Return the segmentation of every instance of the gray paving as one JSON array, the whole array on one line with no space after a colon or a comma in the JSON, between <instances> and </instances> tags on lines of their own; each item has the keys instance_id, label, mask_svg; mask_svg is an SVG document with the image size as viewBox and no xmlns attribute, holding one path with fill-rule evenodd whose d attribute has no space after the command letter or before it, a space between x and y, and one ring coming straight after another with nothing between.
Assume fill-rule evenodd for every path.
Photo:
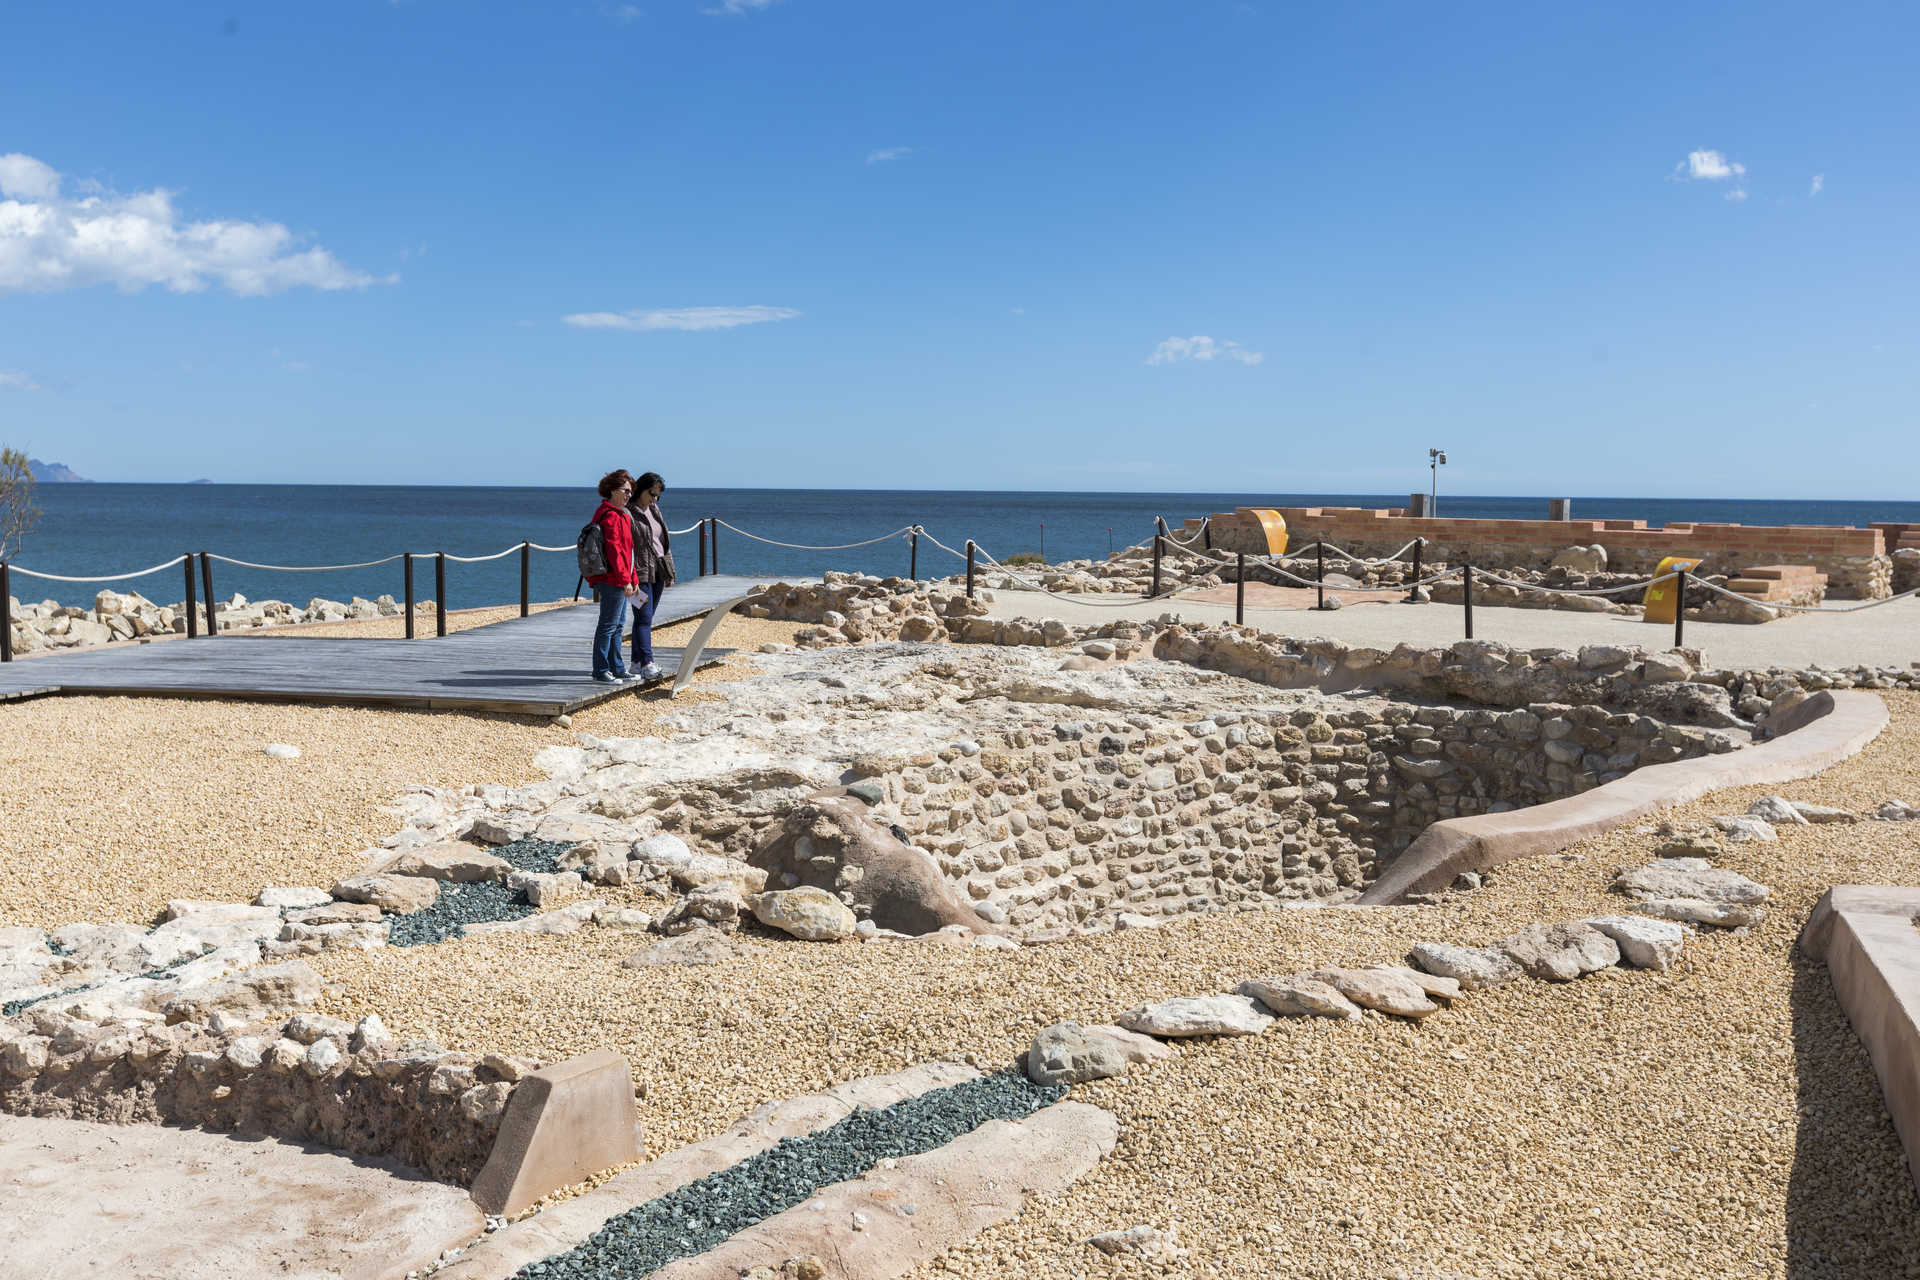
<instances>
[{"instance_id":1,"label":"gray paving","mask_svg":"<svg viewBox=\"0 0 1920 1280\"><path fill-rule=\"evenodd\" d=\"M638 687L600 685L590 678L590 648L597 607L586 603L451 634L412 640L231 634L153 645L122 644L0 665L0 700L55 694L119 694L266 699L502 711L543 716L571 712ZM665 594L656 627L702 614L716 604L746 593L763 580L718 574L679 584ZM678 672L683 654L678 648L658 648L655 659L668 680ZM700 658L703 666L723 658L729 651L709 649Z\"/></svg>"}]
</instances>

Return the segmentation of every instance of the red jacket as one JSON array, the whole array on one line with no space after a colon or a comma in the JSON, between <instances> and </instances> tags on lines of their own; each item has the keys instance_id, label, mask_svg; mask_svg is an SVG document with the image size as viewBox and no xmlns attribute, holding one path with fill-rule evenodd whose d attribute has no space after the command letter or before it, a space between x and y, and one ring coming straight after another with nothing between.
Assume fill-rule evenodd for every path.
<instances>
[{"instance_id":1,"label":"red jacket","mask_svg":"<svg viewBox=\"0 0 1920 1280\"><path fill-rule=\"evenodd\" d=\"M600 526L605 558L609 572L591 577L587 581L594 586L638 587L634 561L634 530L628 515L603 499L591 522Z\"/></svg>"}]
</instances>

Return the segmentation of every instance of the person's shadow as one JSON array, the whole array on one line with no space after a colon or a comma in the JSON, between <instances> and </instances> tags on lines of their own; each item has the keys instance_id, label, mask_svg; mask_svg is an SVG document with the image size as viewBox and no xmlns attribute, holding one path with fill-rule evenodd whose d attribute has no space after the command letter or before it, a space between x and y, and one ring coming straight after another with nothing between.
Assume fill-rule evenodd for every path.
<instances>
[{"instance_id":1,"label":"person's shadow","mask_svg":"<svg viewBox=\"0 0 1920 1280\"><path fill-rule=\"evenodd\" d=\"M1794 1280L1885 1280L1920 1276L1920 1197L1865 1048L1839 1004L1826 966L1804 955L1797 943L1792 950L1791 1016L1798 1103L1795 1146L1787 1196L1787 1275Z\"/></svg>"}]
</instances>

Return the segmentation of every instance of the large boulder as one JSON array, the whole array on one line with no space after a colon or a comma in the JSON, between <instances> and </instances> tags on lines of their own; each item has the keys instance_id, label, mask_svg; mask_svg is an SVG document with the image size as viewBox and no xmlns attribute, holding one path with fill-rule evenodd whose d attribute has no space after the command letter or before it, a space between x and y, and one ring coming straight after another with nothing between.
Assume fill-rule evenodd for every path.
<instances>
[{"instance_id":1,"label":"large boulder","mask_svg":"<svg viewBox=\"0 0 1920 1280\"><path fill-rule=\"evenodd\" d=\"M857 923L854 913L830 892L810 886L751 895L746 901L759 923L803 940L816 941L837 941L853 937Z\"/></svg>"},{"instance_id":2,"label":"large boulder","mask_svg":"<svg viewBox=\"0 0 1920 1280\"><path fill-rule=\"evenodd\" d=\"M1608 566L1608 552L1603 544L1569 546L1557 553L1551 561L1551 567L1575 573L1588 574L1605 572Z\"/></svg>"},{"instance_id":3,"label":"large boulder","mask_svg":"<svg viewBox=\"0 0 1920 1280\"><path fill-rule=\"evenodd\" d=\"M910 846L872 818L865 804L838 788L814 795L792 808L779 832L751 856L750 864L767 872L771 884L783 887L804 885L822 889L846 902L858 917L872 920L877 927L911 935L927 934L957 924L976 932L997 932L958 894L931 856Z\"/></svg>"}]
</instances>

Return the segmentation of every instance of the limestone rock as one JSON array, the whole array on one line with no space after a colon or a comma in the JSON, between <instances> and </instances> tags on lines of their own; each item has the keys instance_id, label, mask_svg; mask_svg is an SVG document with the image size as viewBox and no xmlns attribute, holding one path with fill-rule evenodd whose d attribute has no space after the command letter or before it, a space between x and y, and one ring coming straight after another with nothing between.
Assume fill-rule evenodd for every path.
<instances>
[{"instance_id":1,"label":"limestone rock","mask_svg":"<svg viewBox=\"0 0 1920 1280\"><path fill-rule=\"evenodd\" d=\"M1414 966L1430 974L1453 979L1465 990L1482 990L1500 986L1522 976L1522 970L1501 950L1470 948L1441 943L1423 942L1412 947L1409 958Z\"/></svg>"},{"instance_id":2,"label":"limestone rock","mask_svg":"<svg viewBox=\"0 0 1920 1280\"><path fill-rule=\"evenodd\" d=\"M1774 825L1807 825L1808 821L1792 802L1777 796L1768 796L1756 801L1748 810L1748 815L1763 819Z\"/></svg>"},{"instance_id":3,"label":"limestone rock","mask_svg":"<svg viewBox=\"0 0 1920 1280\"><path fill-rule=\"evenodd\" d=\"M511 932L538 935L567 935L577 932L593 919L596 912L604 908L606 904L598 900L589 899L557 910L551 910L512 920L483 922L464 926L468 936L497 932Z\"/></svg>"},{"instance_id":4,"label":"limestone rock","mask_svg":"<svg viewBox=\"0 0 1920 1280\"><path fill-rule=\"evenodd\" d=\"M1317 1016L1356 1020L1363 1016L1363 1010L1327 982L1302 974L1249 979L1237 984L1236 993L1253 997L1275 1014Z\"/></svg>"},{"instance_id":5,"label":"limestone rock","mask_svg":"<svg viewBox=\"0 0 1920 1280\"><path fill-rule=\"evenodd\" d=\"M523 896L526 902L536 907L550 907L577 897L584 889L584 883L577 872L542 873L514 870L506 878L507 889Z\"/></svg>"},{"instance_id":6,"label":"limestone rock","mask_svg":"<svg viewBox=\"0 0 1920 1280\"><path fill-rule=\"evenodd\" d=\"M1728 841L1734 844L1754 842L1775 842L1778 838L1777 831L1771 823L1764 819L1748 815L1726 817L1717 817L1713 820L1716 828L1725 834Z\"/></svg>"},{"instance_id":7,"label":"limestone rock","mask_svg":"<svg viewBox=\"0 0 1920 1280\"><path fill-rule=\"evenodd\" d=\"M668 966L701 966L721 963L739 954L739 948L724 934L714 930L704 929L664 939L643 951L633 953L622 961L622 967L633 968Z\"/></svg>"},{"instance_id":8,"label":"limestone rock","mask_svg":"<svg viewBox=\"0 0 1920 1280\"><path fill-rule=\"evenodd\" d=\"M1859 815L1847 810L1826 806L1801 802L1791 802L1794 809L1808 824L1845 823L1854 823L1860 820Z\"/></svg>"},{"instance_id":9,"label":"limestone rock","mask_svg":"<svg viewBox=\"0 0 1920 1280\"><path fill-rule=\"evenodd\" d=\"M1763 908L1747 905L1733 905L1696 898L1681 898L1638 901L1631 909L1639 914L1658 919L1731 928L1747 927L1765 920L1766 912Z\"/></svg>"},{"instance_id":10,"label":"limestone rock","mask_svg":"<svg viewBox=\"0 0 1920 1280\"><path fill-rule=\"evenodd\" d=\"M1714 828L1700 828L1675 833L1655 848L1655 855L1662 858L1712 858L1724 855L1727 851L1727 843Z\"/></svg>"},{"instance_id":11,"label":"limestone rock","mask_svg":"<svg viewBox=\"0 0 1920 1280\"><path fill-rule=\"evenodd\" d=\"M253 968L176 995L160 1009L170 1024L186 1021L205 1022L217 1011L247 1021L280 1016L317 1002L323 990L320 976L304 962L292 961L283 964Z\"/></svg>"},{"instance_id":12,"label":"limestone rock","mask_svg":"<svg viewBox=\"0 0 1920 1280\"><path fill-rule=\"evenodd\" d=\"M461 843L444 843L405 850L379 870L390 875L413 876L460 883L504 880L513 869L505 860Z\"/></svg>"},{"instance_id":13,"label":"limestone rock","mask_svg":"<svg viewBox=\"0 0 1920 1280\"><path fill-rule=\"evenodd\" d=\"M265 887L256 898L255 905L285 910L319 907L332 902L332 896L327 890L313 886Z\"/></svg>"},{"instance_id":14,"label":"limestone rock","mask_svg":"<svg viewBox=\"0 0 1920 1280\"><path fill-rule=\"evenodd\" d=\"M751 864L773 876L792 875L791 884L812 886L849 901L858 916L873 920L878 927L916 936L957 924L975 931L993 931L995 927L982 920L930 856L914 848L874 820L867 805L835 790L816 794L792 808L778 833L751 856Z\"/></svg>"},{"instance_id":15,"label":"limestone rock","mask_svg":"<svg viewBox=\"0 0 1920 1280\"><path fill-rule=\"evenodd\" d=\"M662 832L632 845L632 860L643 879L668 879L683 890L718 882L731 882L741 894L761 891L767 883L767 871L729 857L695 854L676 836Z\"/></svg>"},{"instance_id":16,"label":"limestone rock","mask_svg":"<svg viewBox=\"0 0 1920 1280\"><path fill-rule=\"evenodd\" d=\"M1418 1020L1437 1012L1441 1007L1429 999L1423 987L1401 971L1378 969L1352 969L1335 967L1312 972L1307 976L1326 983L1355 1004L1384 1013Z\"/></svg>"},{"instance_id":17,"label":"limestone rock","mask_svg":"<svg viewBox=\"0 0 1920 1280\"><path fill-rule=\"evenodd\" d=\"M1254 1000L1244 995L1225 995L1179 997L1143 1006L1122 1014L1117 1021L1126 1029L1166 1038L1205 1035L1257 1035L1272 1025L1273 1018L1259 1012Z\"/></svg>"},{"instance_id":18,"label":"limestone rock","mask_svg":"<svg viewBox=\"0 0 1920 1280\"><path fill-rule=\"evenodd\" d=\"M1889 800L1881 805L1875 812L1875 817L1882 820L1895 821L1920 820L1920 807L1916 807L1899 800Z\"/></svg>"},{"instance_id":19,"label":"limestone rock","mask_svg":"<svg viewBox=\"0 0 1920 1280\"><path fill-rule=\"evenodd\" d=\"M1090 1237L1087 1243L1107 1256L1134 1255L1148 1259L1172 1261L1184 1256L1186 1251L1177 1246L1175 1233L1171 1228L1164 1232L1150 1225L1139 1225L1121 1230L1103 1232Z\"/></svg>"},{"instance_id":20,"label":"limestone rock","mask_svg":"<svg viewBox=\"0 0 1920 1280\"><path fill-rule=\"evenodd\" d=\"M300 1013L287 1020L282 1030L282 1035L303 1045L311 1045L321 1039L334 1036L345 1038L354 1032L355 1025L340 1019L312 1013Z\"/></svg>"},{"instance_id":21,"label":"limestone rock","mask_svg":"<svg viewBox=\"0 0 1920 1280\"><path fill-rule=\"evenodd\" d=\"M739 915L744 903L734 882L717 882L699 887L666 912L660 923L661 932L671 935L685 933L698 928L711 927L727 931L737 928Z\"/></svg>"},{"instance_id":22,"label":"limestone rock","mask_svg":"<svg viewBox=\"0 0 1920 1280\"><path fill-rule=\"evenodd\" d=\"M407 914L433 906L439 896L439 884L436 880L420 876L387 874L377 874L348 878L333 887L333 897L347 902L371 904L393 914Z\"/></svg>"},{"instance_id":23,"label":"limestone rock","mask_svg":"<svg viewBox=\"0 0 1920 1280\"><path fill-rule=\"evenodd\" d=\"M1618 963L1621 955L1617 944L1608 936L1590 925L1576 922L1546 926L1537 923L1502 941L1498 946L1531 977L1552 981L1569 981Z\"/></svg>"},{"instance_id":24,"label":"limestone rock","mask_svg":"<svg viewBox=\"0 0 1920 1280\"><path fill-rule=\"evenodd\" d=\"M1635 967L1662 970L1667 970L1678 955L1687 932L1678 923L1650 918L1609 915L1589 918L1583 922L1605 934L1616 943L1625 962Z\"/></svg>"},{"instance_id":25,"label":"limestone rock","mask_svg":"<svg viewBox=\"0 0 1920 1280\"><path fill-rule=\"evenodd\" d=\"M1640 900L1693 898L1730 905L1754 905L1765 902L1770 892L1767 887L1731 870L1713 867L1698 859L1669 859L1621 872L1610 886L1613 890Z\"/></svg>"},{"instance_id":26,"label":"limestone rock","mask_svg":"<svg viewBox=\"0 0 1920 1280\"><path fill-rule=\"evenodd\" d=\"M1608 552L1603 544L1572 546L1557 552L1550 563L1550 567L1575 573L1592 574L1605 572L1608 564Z\"/></svg>"},{"instance_id":27,"label":"limestone rock","mask_svg":"<svg viewBox=\"0 0 1920 1280\"><path fill-rule=\"evenodd\" d=\"M1073 1084L1122 1075L1130 1063L1117 1044L1108 1038L1088 1035L1083 1027L1073 1022L1061 1022L1042 1029L1035 1037L1027 1053L1026 1068L1029 1078L1040 1085Z\"/></svg>"},{"instance_id":28,"label":"limestone rock","mask_svg":"<svg viewBox=\"0 0 1920 1280\"><path fill-rule=\"evenodd\" d=\"M762 925L779 930L799 939L813 941L837 941L852 937L857 923L855 916L837 897L819 888L804 886L797 888L755 894L747 900L755 917Z\"/></svg>"}]
</instances>

